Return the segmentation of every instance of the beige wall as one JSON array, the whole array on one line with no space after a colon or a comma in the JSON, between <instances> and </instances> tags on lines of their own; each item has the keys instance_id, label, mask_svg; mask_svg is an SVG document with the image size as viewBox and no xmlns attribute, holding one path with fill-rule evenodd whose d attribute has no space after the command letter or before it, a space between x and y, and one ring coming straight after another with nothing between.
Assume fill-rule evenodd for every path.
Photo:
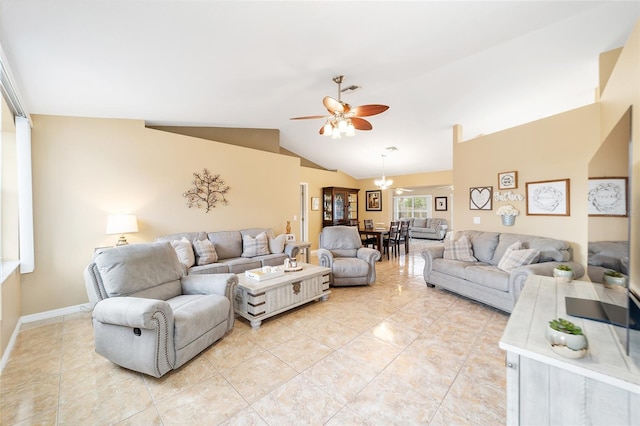
<instances>
[{"instance_id":1,"label":"beige wall","mask_svg":"<svg viewBox=\"0 0 640 426\"><path fill-rule=\"evenodd\" d=\"M140 232L126 236L130 243L151 241L160 235L184 231L201 231L230 230L252 227L272 227L277 232L284 232L286 221L290 220L294 229L299 225L292 219L298 212L298 197L300 174L299 160L291 157L144 128L142 121L61 117L35 115L33 133L33 168L36 272L22 276L23 301L21 310L24 315L80 304L87 301L82 275L83 269L90 261L95 247L115 244L117 235L105 235L106 219L109 213L124 212L137 214ZM220 205L207 213L202 209L188 208L183 193L190 188L194 172L201 172L205 168L221 176L231 188L227 196L228 206Z\"/></svg>"},{"instance_id":2,"label":"beige wall","mask_svg":"<svg viewBox=\"0 0 640 426\"><path fill-rule=\"evenodd\" d=\"M573 245L575 260L586 263L587 243L586 233L587 225L587 164L600 143L599 124L599 104L587 106L465 142L453 144L455 201L454 219L456 230L474 229L490 231L531 234L567 240ZM514 226L506 227L501 224L501 218L495 214L497 208L507 202L493 202L493 209L489 211L469 210L469 190L473 187L493 186L494 191L498 190L498 172L518 171L518 187L511 192L526 195L526 182L531 182L570 178L570 216L526 216L526 201L510 201L520 212ZM473 217L480 217L481 224L474 224Z\"/></svg>"}]
</instances>

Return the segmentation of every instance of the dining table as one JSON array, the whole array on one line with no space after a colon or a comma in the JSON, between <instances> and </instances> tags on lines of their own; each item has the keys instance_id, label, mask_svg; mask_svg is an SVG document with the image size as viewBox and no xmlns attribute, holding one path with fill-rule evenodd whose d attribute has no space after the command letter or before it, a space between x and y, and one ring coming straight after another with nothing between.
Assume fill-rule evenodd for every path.
<instances>
[{"instance_id":1,"label":"dining table","mask_svg":"<svg viewBox=\"0 0 640 426\"><path fill-rule=\"evenodd\" d=\"M382 254L383 250L383 241L385 236L389 235L389 230L385 228L379 227L375 227L373 228L359 228L358 231L361 236L375 236L377 241L377 248ZM382 255L379 260L380 262L382 259Z\"/></svg>"}]
</instances>

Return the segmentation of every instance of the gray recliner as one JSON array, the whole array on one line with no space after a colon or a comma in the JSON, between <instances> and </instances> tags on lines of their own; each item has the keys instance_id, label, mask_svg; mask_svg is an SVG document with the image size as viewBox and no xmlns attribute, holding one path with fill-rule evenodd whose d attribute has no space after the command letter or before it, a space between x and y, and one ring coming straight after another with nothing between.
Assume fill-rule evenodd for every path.
<instances>
[{"instance_id":1,"label":"gray recliner","mask_svg":"<svg viewBox=\"0 0 640 426\"><path fill-rule=\"evenodd\" d=\"M333 286L367 285L376 281L375 263L381 258L381 253L374 249L363 247L357 227L349 226L330 226L323 229L319 238L319 248L317 253L321 266L332 268L331 281Z\"/></svg>"},{"instance_id":2,"label":"gray recliner","mask_svg":"<svg viewBox=\"0 0 640 426\"><path fill-rule=\"evenodd\" d=\"M87 266L84 273L86 287L92 309L96 352L122 367L157 377L181 366L226 334L233 327L235 314L232 301L238 281L236 274L189 275L183 277L183 269L170 242L158 242L127 245L97 250L92 263Z\"/></svg>"}]
</instances>

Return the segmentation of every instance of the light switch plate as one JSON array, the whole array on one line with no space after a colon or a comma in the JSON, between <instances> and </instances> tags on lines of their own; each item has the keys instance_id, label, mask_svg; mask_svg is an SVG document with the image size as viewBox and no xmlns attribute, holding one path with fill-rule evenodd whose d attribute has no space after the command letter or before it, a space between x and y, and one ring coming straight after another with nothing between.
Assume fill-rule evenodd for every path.
<instances>
[{"instance_id":1,"label":"light switch plate","mask_svg":"<svg viewBox=\"0 0 640 426\"><path fill-rule=\"evenodd\" d=\"M476 224L480 224L481 222L480 217L473 217L473 223Z\"/></svg>"}]
</instances>

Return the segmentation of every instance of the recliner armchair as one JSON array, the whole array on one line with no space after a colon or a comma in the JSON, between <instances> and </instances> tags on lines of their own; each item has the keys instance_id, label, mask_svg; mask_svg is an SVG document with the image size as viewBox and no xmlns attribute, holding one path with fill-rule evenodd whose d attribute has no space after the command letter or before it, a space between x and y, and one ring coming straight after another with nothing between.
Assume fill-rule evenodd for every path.
<instances>
[{"instance_id":1,"label":"recliner armchair","mask_svg":"<svg viewBox=\"0 0 640 426\"><path fill-rule=\"evenodd\" d=\"M367 285L376 281L375 262L381 258L380 252L374 249L363 247L357 228L349 226L330 226L323 229L319 238L319 248L317 253L321 266L332 268L331 285L336 286Z\"/></svg>"},{"instance_id":2,"label":"recliner armchair","mask_svg":"<svg viewBox=\"0 0 640 426\"><path fill-rule=\"evenodd\" d=\"M238 279L234 273L183 276L183 269L170 242L158 242L127 245L97 251L91 264L87 266L84 273L86 287L92 309L96 352L120 366L156 377L161 377L169 371L181 366L226 334L233 326L235 316L233 302Z\"/></svg>"}]
</instances>

